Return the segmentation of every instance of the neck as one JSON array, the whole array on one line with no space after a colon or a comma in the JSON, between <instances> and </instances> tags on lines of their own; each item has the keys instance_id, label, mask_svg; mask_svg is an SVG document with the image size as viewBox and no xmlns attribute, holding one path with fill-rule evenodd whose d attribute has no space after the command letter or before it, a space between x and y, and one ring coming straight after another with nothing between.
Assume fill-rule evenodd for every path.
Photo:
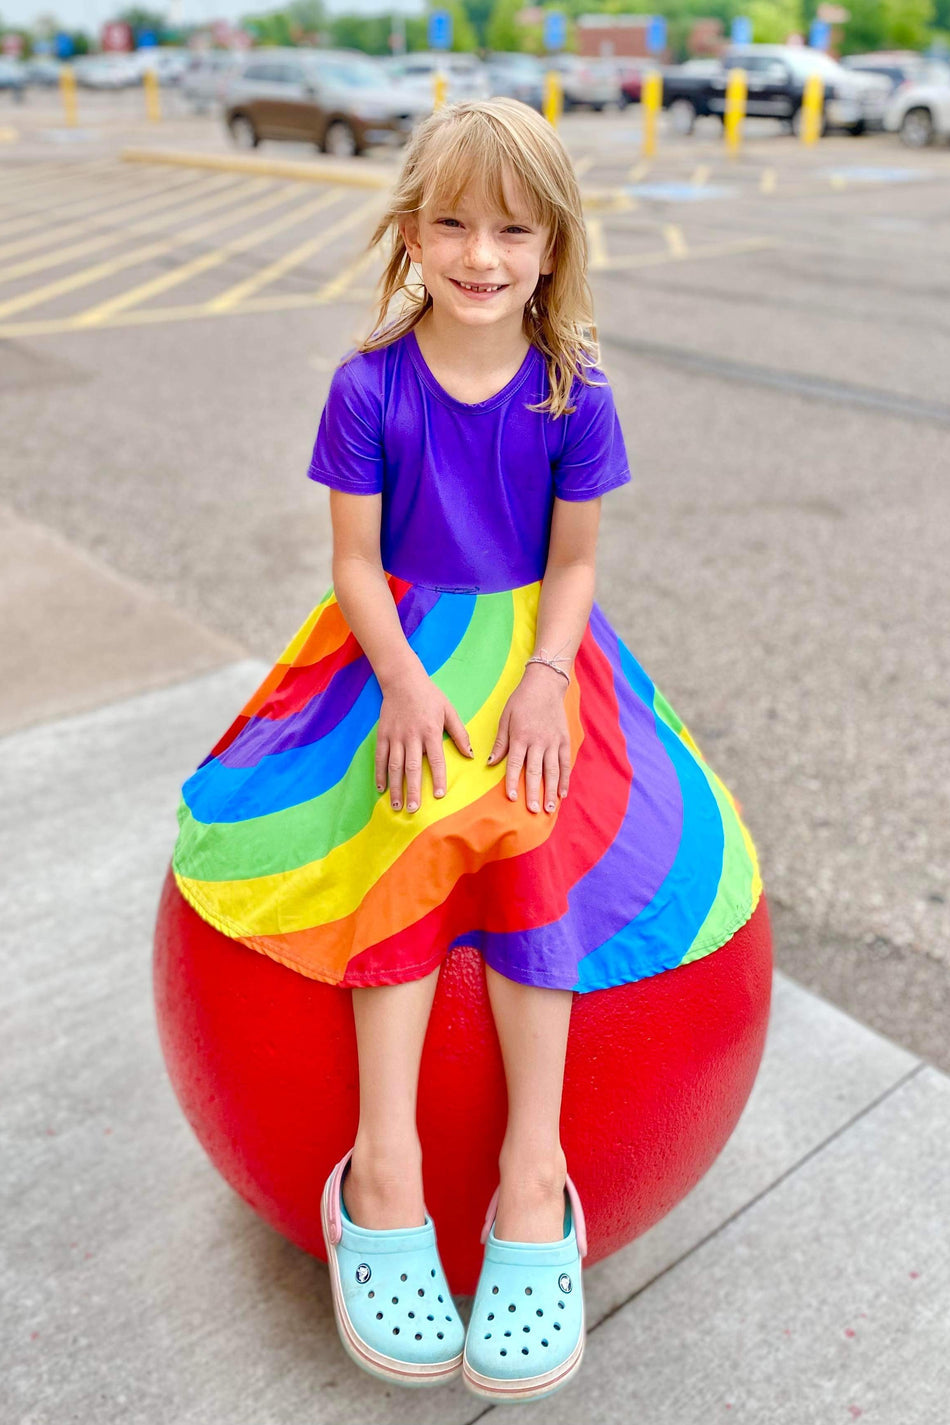
<instances>
[{"instance_id":1,"label":"neck","mask_svg":"<svg viewBox=\"0 0 950 1425\"><path fill-rule=\"evenodd\" d=\"M522 315L516 313L508 320L478 327L471 327L455 322L433 305L415 327L417 336L421 336L429 353L444 366L462 369L490 371L523 359L530 344L524 333Z\"/></svg>"}]
</instances>

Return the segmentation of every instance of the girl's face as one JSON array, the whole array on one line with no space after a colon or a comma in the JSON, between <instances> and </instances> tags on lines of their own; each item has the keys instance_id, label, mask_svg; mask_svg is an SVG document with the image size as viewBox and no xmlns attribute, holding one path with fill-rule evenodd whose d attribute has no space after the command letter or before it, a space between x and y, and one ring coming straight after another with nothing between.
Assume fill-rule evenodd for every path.
<instances>
[{"instance_id":1,"label":"girl's face","mask_svg":"<svg viewBox=\"0 0 950 1425\"><path fill-rule=\"evenodd\" d=\"M455 207L428 207L406 218L400 228L411 260L421 266L422 278L435 306L466 326L485 326L507 321L521 322L525 305L533 295L540 275L552 273L555 261L549 251L550 231L532 219L530 209L516 188L506 185L506 196L512 216L496 210L486 200L478 201L466 193Z\"/></svg>"}]
</instances>

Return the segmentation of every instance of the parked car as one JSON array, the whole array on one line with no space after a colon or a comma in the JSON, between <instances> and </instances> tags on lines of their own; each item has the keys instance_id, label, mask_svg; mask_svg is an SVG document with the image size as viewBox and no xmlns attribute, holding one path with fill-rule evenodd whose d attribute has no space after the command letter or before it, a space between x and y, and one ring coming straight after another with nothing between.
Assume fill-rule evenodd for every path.
<instances>
[{"instance_id":1,"label":"parked car","mask_svg":"<svg viewBox=\"0 0 950 1425\"><path fill-rule=\"evenodd\" d=\"M26 85L27 81L24 67L21 62L5 56L0 56L0 89L9 93L18 102L22 102L25 96Z\"/></svg>"},{"instance_id":2,"label":"parked car","mask_svg":"<svg viewBox=\"0 0 950 1425\"><path fill-rule=\"evenodd\" d=\"M28 85L40 87L53 87L59 84L61 67L58 61L42 56L37 56L24 63L24 71Z\"/></svg>"},{"instance_id":3,"label":"parked car","mask_svg":"<svg viewBox=\"0 0 950 1425\"><path fill-rule=\"evenodd\" d=\"M620 84L610 60L591 58L567 54L559 54L550 58L549 65L560 72L563 89L563 106L565 111L584 106L599 112L611 104L621 108L623 104Z\"/></svg>"},{"instance_id":4,"label":"parked car","mask_svg":"<svg viewBox=\"0 0 950 1425\"><path fill-rule=\"evenodd\" d=\"M180 47L166 46L150 46L136 51L128 57L140 83L147 71L154 71L162 87L178 85L190 61L190 54Z\"/></svg>"},{"instance_id":5,"label":"parked car","mask_svg":"<svg viewBox=\"0 0 950 1425\"><path fill-rule=\"evenodd\" d=\"M620 107L625 107L630 104L640 102L644 75L650 70L658 68L656 61L646 58L624 56L611 59L603 62L610 64L620 85Z\"/></svg>"},{"instance_id":6,"label":"parked car","mask_svg":"<svg viewBox=\"0 0 950 1425\"><path fill-rule=\"evenodd\" d=\"M190 59L180 82L180 93L194 112L204 112L220 106L223 101L229 79L247 60L246 54L234 51L218 50L209 50L195 55Z\"/></svg>"},{"instance_id":7,"label":"parked car","mask_svg":"<svg viewBox=\"0 0 950 1425\"><path fill-rule=\"evenodd\" d=\"M950 78L950 64L921 54L915 51L879 52L850 55L842 58L841 63L844 68L884 76L889 80L892 92L905 83L940 83Z\"/></svg>"},{"instance_id":8,"label":"parked car","mask_svg":"<svg viewBox=\"0 0 950 1425\"><path fill-rule=\"evenodd\" d=\"M447 97L450 103L490 97L491 87L486 67L475 55L462 52L437 52L419 51L383 60L389 74L400 86L431 103L434 93L434 82L436 71L444 72L448 80Z\"/></svg>"},{"instance_id":9,"label":"parked car","mask_svg":"<svg viewBox=\"0 0 950 1425\"><path fill-rule=\"evenodd\" d=\"M311 142L324 152L340 156L360 155L372 144L402 144L419 118L432 110L432 98L422 99L392 82L379 62L358 51L269 48L250 58L228 83L224 103L225 123L236 145L253 149L263 138Z\"/></svg>"},{"instance_id":10,"label":"parked car","mask_svg":"<svg viewBox=\"0 0 950 1425\"><path fill-rule=\"evenodd\" d=\"M100 54L102 55L81 56L71 61L73 70L77 83L80 87L102 90L116 90L130 87L140 81L134 66L129 64L129 57L123 54Z\"/></svg>"},{"instance_id":11,"label":"parked car","mask_svg":"<svg viewBox=\"0 0 950 1425\"><path fill-rule=\"evenodd\" d=\"M496 52L489 55L485 62L490 94L517 98L540 112L543 108L545 65L535 56L523 53Z\"/></svg>"},{"instance_id":12,"label":"parked car","mask_svg":"<svg viewBox=\"0 0 950 1425\"><path fill-rule=\"evenodd\" d=\"M936 138L950 138L950 72L945 65L939 65L921 82L908 81L900 85L893 93L884 115L884 129L898 132L902 142L909 147L920 148L933 143Z\"/></svg>"},{"instance_id":13,"label":"parked car","mask_svg":"<svg viewBox=\"0 0 950 1425\"><path fill-rule=\"evenodd\" d=\"M669 110L671 126L678 132L690 133L698 116L712 114L723 118L729 69L741 68L747 75L746 113L751 117L772 117L782 122L791 132L800 133L802 99L807 78L813 71L820 74L824 83L822 133L834 126L858 134L868 127L881 127L890 84L881 76L847 71L823 52L803 46L751 45L729 47L724 53L718 68L711 73L681 66L664 70L663 106Z\"/></svg>"}]
</instances>

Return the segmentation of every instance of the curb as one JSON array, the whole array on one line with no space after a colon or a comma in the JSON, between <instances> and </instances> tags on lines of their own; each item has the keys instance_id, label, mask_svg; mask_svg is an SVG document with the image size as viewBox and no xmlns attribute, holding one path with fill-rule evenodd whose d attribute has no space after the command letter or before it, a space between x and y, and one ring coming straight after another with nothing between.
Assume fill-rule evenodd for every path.
<instances>
[{"instance_id":1,"label":"curb","mask_svg":"<svg viewBox=\"0 0 950 1425\"><path fill-rule=\"evenodd\" d=\"M377 170L346 168L326 163L257 158L249 155L207 154L187 151L128 147L121 150L120 158L126 162L164 164L240 172L261 176L272 176L319 183L333 183L373 189L384 189L394 181L395 175L390 176Z\"/></svg>"}]
</instances>

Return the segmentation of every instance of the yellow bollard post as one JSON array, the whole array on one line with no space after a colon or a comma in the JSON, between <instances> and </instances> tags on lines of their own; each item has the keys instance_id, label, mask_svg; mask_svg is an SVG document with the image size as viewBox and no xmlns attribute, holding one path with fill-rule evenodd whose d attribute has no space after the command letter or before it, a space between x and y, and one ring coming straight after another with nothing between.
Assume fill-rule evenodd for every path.
<instances>
[{"instance_id":1,"label":"yellow bollard post","mask_svg":"<svg viewBox=\"0 0 950 1425\"><path fill-rule=\"evenodd\" d=\"M557 127L563 108L563 91L561 77L557 70L551 69L546 72L545 78L543 108L544 116L553 127Z\"/></svg>"},{"instance_id":2,"label":"yellow bollard post","mask_svg":"<svg viewBox=\"0 0 950 1425\"><path fill-rule=\"evenodd\" d=\"M747 80L745 71L740 68L732 68L729 73L726 90L724 118L724 134L730 157L737 158L740 146L742 126L745 116L747 97Z\"/></svg>"},{"instance_id":3,"label":"yellow bollard post","mask_svg":"<svg viewBox=\"0 0 950 1425\"><path fill-rule=\"evenodd\" d=\"M657 70L651 70L643 76L641 91L641 107L643 115L643 136L641 153L645 157L653 157L656 152L657 116L662 104L662 74Z\"/></svg>"},{"instance_id":4,"label":"yellow bollard post","mask_svg":"<svg viewBox=\"0 0 950 1425\"><path fill-rule=\"evenodd\" d=\"M148 68L144 71L143 84L145 92L146 110L147 116L150 121L159 121L161 117L161 112L159 94L159 82L155 70Z\"/></svg>"},{"instance_id":5,"label":"yellow bollard post","mask_svg":"<svg viewBox=\"0 0 950 1425\"><path fill-rule=\"evenodd\" d=\"M820 74L813 72L806 77L801 110L800 135L803 142L807 145L814 144L820 136L823 111L824 87L823 80Z\"/></svg>"},{"instance_id":6,"label":"yellow bollard post","mask_svg":"<svg viewBox=\"0 0 950 1425\"><path fill-rule=\"evenodd\" d=\"M77 124L76 79L71 66L63 63L60 68L60 88L65 114L65 121L67 125L73 126Z\"/></svg>"},{"instance_id":7,"label":"yellow bollard post","mask_svg":"<svg viewBox=\"0 0 950 1425\"><path fill-rule=\"evenodd\" d=\"M448 80L447 76L440 68L434 72L434 108L438 109L447 101Z\"/></svg>"}]
</instances>

